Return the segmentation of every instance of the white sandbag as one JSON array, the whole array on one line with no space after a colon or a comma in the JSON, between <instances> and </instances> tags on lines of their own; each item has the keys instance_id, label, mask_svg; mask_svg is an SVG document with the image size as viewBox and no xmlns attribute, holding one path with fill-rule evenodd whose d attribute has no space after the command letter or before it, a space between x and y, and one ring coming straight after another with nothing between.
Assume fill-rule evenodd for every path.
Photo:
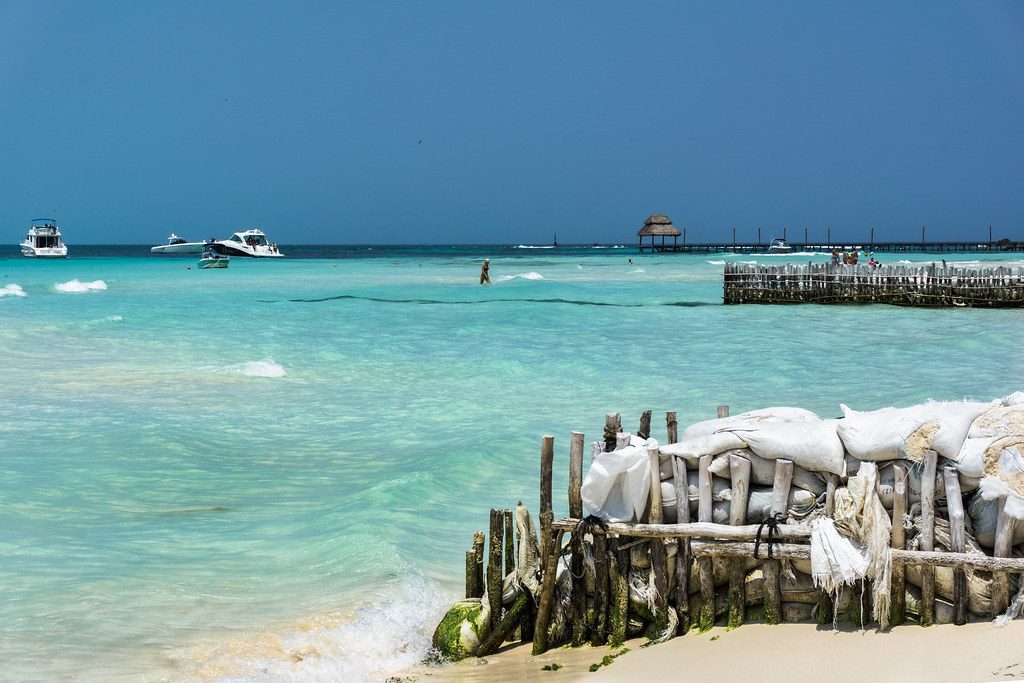
<instances>
[{"instance_id":1,"label":"white sandbag","mask_svg":"<svg viewBox=\"0 0 1024 683\"><path fill-rule=\"evenodd\" d=\"M633 435L629 446L615 451L599 454L594 460L584 479L581 491L584 505L588 512L607 521L620 522L639 521L647 506L650 488L650 464L648 448L658 448L657 440L651 439L645 440Z\"/></svg>"},{"instance_id":2,"label":"white sandbag","mask_svg":"<svg viewBox=\"0 0 1024 683\"><path fill-rule=\"evenodd\" d=\"M713 434L722 431L729 431L733 428L751 426L764 422L813 422L822 419L812 412L801 408L789 407L771 407L746 412L730 417L707 420L690 425L685 428L683 435L685 440Z\"/></svg>"},{"instance_id":3,"label":"white sandbag","mask_svg":"<svg viewBox=\"0 0 1024 683\"><path fill-rule=\"evenodd\" d=\"M716 434L704 435L691 439L685 439L675 444L665 445L660 448L660 452L667 456L681 457L686 460L690 468L696 468L701 457L705 455L715 455L733 449L743 448L745 444L739 437L728 432L723 432Z\"/></svg>"},{"instance_id":4,"label":"white sandbag","mask_svg":"<svg viewBox=\"0 0 1024 683\"><path fill-rule=\"evenodd\" d=\"M1018 402L1007 405L1003 402L987 410L977 417L971 424L968 435L969 438L990 438L1020 434L1024 434L1024 403ZM1002 401L1009 400L1009 396ZM1023 396L1024 392L1018 392Z\"/></svg>"},{"instance_id":5,"label":"white sandbag","mask_svg":"<svg viewBox=\"0 0 1024 683\"><path fill-rule=\"evenodd\" d=\"M757 455L748 448L727 451L715 457L709 469L712 474L726 478L731 478L729 458L734 455L747 459L751 464L751 484L773 485L776 466L775 461ZM826 483L822 476L808 471L800 467L794 466L792 484L809 491L817 496L826 491Z\"/></svg>"},{"instance_id":6,"label":"white sandbag","mask_svg":"<svg viewBox=\"0 0 1024 683\"><path fill-rule=\"evenodd\" d=\"M676 493L676 488L673 483L666 481L661 483L662 513L662 518L665 523L673 524L677 522Z\"/></svg>"},{"instance_id":7,"label":"white sandbag","mask_svg":"<svg viewBox=\"0 0 1024 683\"><path fill-rule=\"evenodd\" d=\"M687 473L688 486L687 487L687 492L691 521L696 521L699 504L699 472L692 471ZM712 499L713 503L728 501L731 497L731 487L729 481L718 477L712 477Z\"/></svg>"},{"instance_id":8,"label":"white sandbag","mask_svg":"<svg viewBox=\"0 0 1024 683\"><path fill-rule=\"evenodd\" d=\"M745 442L756 455L773 460L783 458L793 461L795 465L812 472L828 472L842 476L845 472L844 449L836 431L838 420L820 420L816 422L767 422L733 432Z\"/></svg>"},{"instance_id":9,"label":"white sandbag","mask_svg":"<svg viewBox=\"0 0 1024 683\"><path fill-rule=\"evenodd\" d=\"M772 503L773 487L751 487L748 501L746 523L751 524L759 523L770 516ZM787 501L787 517L792 516L798 518L804 517L813 510L817 497L808 491L794 487L791 487Z\"/></svg>"},{"instance_id":10,"label":"white sandbag","mask_svg":"<svg viewBox=\"0 0 1024 683\"><path fill-rule=\"evenodd\" d=\"M838 427L838 433L847 451L861 461L882 461L898 459L922 460L926 451L934 450L944 457L956 460L974 420L992 405L991 403L965 402L930 402L925 404L904 408L888 408L865 412L856 411L841 403L844 416Z\"/></svg>"},{"instance_id":11,"label":"white sandbag","mask_svg":"<svg viewBox=\"0 0 1024 683\"><path fill-rule=\"evenodd\" d=\"M914 467L914 462L907 460L891 461L878 464L878 496L887 510L891 510L893 506L895 478L894 464L901 464L908 469L907 483L908 504L919 503L921 499L922 477L923 470L921 466ZM940 467L936 474L935 495L935 500L945 500L945 491L943 477Z\"/></svg>"},{"instance_id":12,"label":"white sandbag","mask_svg":"<svg viewBox=\"0 0 1024 683\"><path fill-rule=\"evenodd\" d=\"M966 511L971 521L974 536L980 545L987 548L993 548L998 517L998 509L999 503L998 499L987 500L979 493L971 498ZM1016 519L1014 527L1012 545L1024 542L1024 521Z\"/></svg>"}]
</instances>

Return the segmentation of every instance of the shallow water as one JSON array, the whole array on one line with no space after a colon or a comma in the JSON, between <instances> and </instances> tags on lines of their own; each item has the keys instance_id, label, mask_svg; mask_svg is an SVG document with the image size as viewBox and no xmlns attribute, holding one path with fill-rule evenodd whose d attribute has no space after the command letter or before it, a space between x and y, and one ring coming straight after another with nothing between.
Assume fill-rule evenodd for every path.
<instances>
[{"instance_id":1,"label":"shallow water","mask_svg":"<svg viewBox=\"0 0 1024 683\"><path fill-rule=\"evenodd\" d=\"M563 513L568 437L572 429L600 439L605 411L619 410L632 429L641 410L678 410L681 424L712 416L717 403L741 410L768 405L799 405L835 417L842 401L859 410L936 399L989 398L1019 390L1024 361L1018 340L1024 311L863 307L721 307L721 260L780 262L779 257L638 255L632 249L386 248L292 248L301 258L270 261L233 259L229 269L202 271L184 257L149 257L143 249L74 247L68 261L0 260L0 655L6 678L43 680L70 674L87 678L363 679L383 676L421 658L434 620L461 589L464 552L492 506L537 505L538 442L544 433L556 434L556 514ZM476 285L481 257L490 256L493 287ZM932 259L891 255L882 261ZM993 260L966 254L946 260Z\"/></svg>"}]
</instances>

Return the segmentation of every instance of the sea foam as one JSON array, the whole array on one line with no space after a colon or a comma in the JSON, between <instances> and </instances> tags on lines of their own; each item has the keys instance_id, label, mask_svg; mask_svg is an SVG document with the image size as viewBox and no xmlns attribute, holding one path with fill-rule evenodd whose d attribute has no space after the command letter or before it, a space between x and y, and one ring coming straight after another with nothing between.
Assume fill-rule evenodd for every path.
<instances>
[{"instance_id":1,"label":"sea foam","mask_svg":"<svg viewBox=\"0 0 1024 683\"><path fill-rule=\"evenodd\" d=\"M171 657L183 660L184 669L196 668L196 672L214 673L221 680L330 681L381 681L396 673L420 665L429 654L433 629L445 612L451 599L438 586L414 570L386 587L389 597L368 603L358 610L352 620L344 621L313 618L286 630L251 634L227 642L211 643Z\"/></svg>"},{"instance_id":2,"label":"sea foam","mask_svg":"<svg viewBox=\"0 0 1024 683\"><path fill-rule=\"evenodd\" d=\"M82 293L91 291L106 290L108 285L102 280L97 280L89 282L82 282L76 279L62 283L56 283L54 287L56 291L68 293Z\"/></svg>"},{"instance_id":3,"label":"sea foam","mask_svg":"<svg viewBox=\"0 0 1024 683\"><path fill-rule=\"evenodd\" d=\"M230 367L231 369L243 375L254 377L259 377L276 378L285 376L286 372L283 366L278 363L272 358L269 357L258 361L253 361Z\"/></svg>"},{"instance_id":4,"label":"sea foam","mask_svg":"<svg viewBox=\"0 0 1024 683\"><path fill-rule=\"evenodd\" d=\"M17 284L11 283L0 288L0 297L8 296L19 297L26 297L27 295L21 286Z\"/></svg>"},{"instance_id":5,"label":"sea foam","mask_svg":"<svg viewBox=\"0 0 1024 683\"><path fill-rule=\"evenodd\" d=\"M538 280L542 280L545 278L542 275L536 272L528 272L514 275L508 275L502 276L501 280L506 281L517 279Z\"/></svg>"}]
</instances>

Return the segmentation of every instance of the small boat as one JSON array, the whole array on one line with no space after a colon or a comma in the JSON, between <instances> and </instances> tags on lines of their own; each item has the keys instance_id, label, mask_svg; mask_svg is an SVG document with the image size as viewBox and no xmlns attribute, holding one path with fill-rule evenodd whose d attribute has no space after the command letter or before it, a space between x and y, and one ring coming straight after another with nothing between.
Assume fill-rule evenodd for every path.
<instances>
[{"instance_id":1,"label":"small boat","mask_svg":"<svg viewBox=\"0 0 1024 683\"><path fill-rule=\"evenodd\" d=\"M217 253L233 256L255 257L259 258L268 257L283 257L276 245L268 242L264 233L258 229L252 229L234 233L231 238L214 242L212 246Z\"/></svg>"},{"instance_id":2,"label":"small boat","mask_svg":"<svg viewBox=\"0 0 1024 683\"><path fill-rule=\"evenodd\" d=\"M767 253L788 253L792 251L792 247L782 238L772 239Z\"/></svg>"},{"instance_id":3,"label":"small boat","mask_svg":"<svg viewBox=\"0 0 1024 683\"><path fill-rule=\"evenodd\" d=\"M205 242L189 242L176 234L172 233L168 239L167 244L155 246L151 248L151 253L166 254L180 254L203 253L205 246Z\"/></svg>"},{"instance_id":4,"label":"small boat","mask_svg":"<svg viewBox=\"0 0 1024 683\"><path fill-rule=\"evenodd\" d=\"M209 249L203 252L202 258L198 264L200 269L228 268L230 257L217 253Z\"/></svg>"},{"instance_id":5,"label":"small boat","mask_svg":"<svg viewBox=\"0 0 1024 683\"><path fill-rule=\"evenodd\" d=\"M66 258L68 254L67 246L62 242L61 234L54 220L49 218L37 218L31 220L31 225L25 240L19 245L23 256L39 258Z\"/></svg>"}]
</instances>

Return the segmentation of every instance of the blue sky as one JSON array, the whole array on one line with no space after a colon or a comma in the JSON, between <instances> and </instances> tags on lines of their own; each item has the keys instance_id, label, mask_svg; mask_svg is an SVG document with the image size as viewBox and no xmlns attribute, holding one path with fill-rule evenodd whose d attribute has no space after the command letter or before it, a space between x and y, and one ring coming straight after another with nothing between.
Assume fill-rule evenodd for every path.
<instances>
[{"instance_id":1,"label":"blue sky","mask_svg":"<svg viewBox=\"0 0 1024 683\"><path fill-rule=\"evenodd\" d=\"M548 242L557 230L560 242L628 242L650 212L667 212L692 241L743 238L780 233L845 236L918 240L922 224L933 239L982 239L992 223L996 237L1024 238L1024 3L976 2L955 3L417 2L0 2L0 234L17 243L32 217L56 211L69 242L156 243L173 230L195 239L258 224L278 243Z\"/></svg>"}]
</instances>

